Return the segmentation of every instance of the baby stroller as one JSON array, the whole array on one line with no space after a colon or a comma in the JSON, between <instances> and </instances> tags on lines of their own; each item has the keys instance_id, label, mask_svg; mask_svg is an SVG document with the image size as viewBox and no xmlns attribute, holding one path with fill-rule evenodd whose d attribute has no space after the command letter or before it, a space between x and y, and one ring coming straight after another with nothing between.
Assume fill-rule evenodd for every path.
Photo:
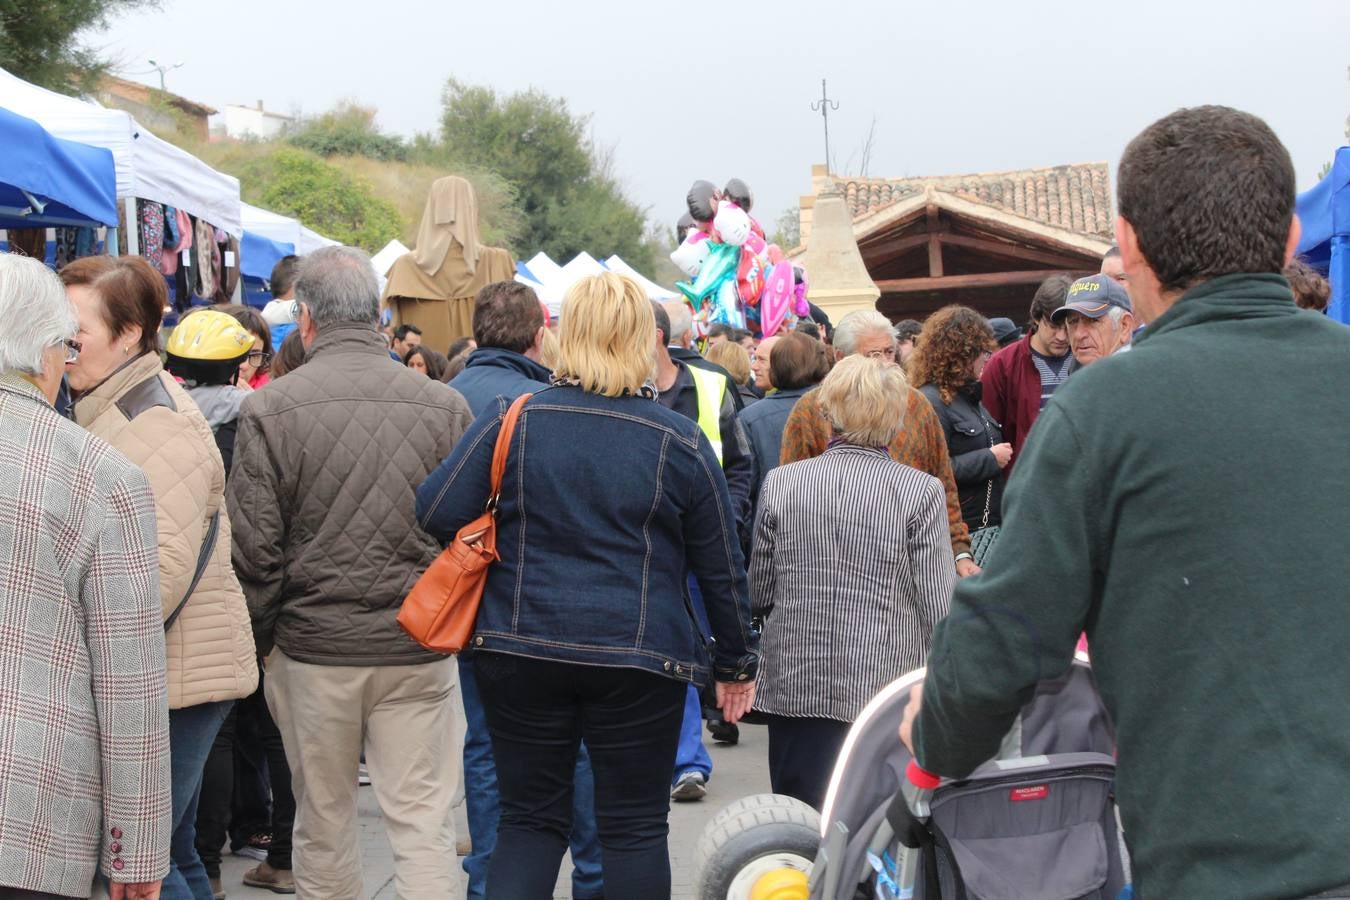
<instances>
[{"instance_id":1,"label":"baby stroller","mask_svg":"<svg viewBox=\"0 0 1350 900\"><path fill-rule=\"evenodd\" d=\"M931 900L1114 900L1129 881L1128 858L1118 825L1114 801L1114 735L1085 656L1081 653L1065 676L1041 683L993 759L962 780L937 779L920 770L897 737L911 687L925 677L921 668L888 685L865 708L851 728L835 766L821 814L792 798L769 794L746 798L721 811L706 827L698 847L698 896L704 900L852 900L859 898Z\"/></svg>"}]
</instances>

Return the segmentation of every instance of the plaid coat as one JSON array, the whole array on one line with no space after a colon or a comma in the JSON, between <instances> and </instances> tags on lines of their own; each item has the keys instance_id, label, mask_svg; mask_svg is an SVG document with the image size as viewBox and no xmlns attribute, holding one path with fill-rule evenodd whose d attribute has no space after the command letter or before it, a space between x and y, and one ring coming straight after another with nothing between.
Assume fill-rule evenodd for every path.
<instances>
[{"instance_id":1,"label":"plaid coat","mask_svg":"<svg viewBox=\"0 0 1350 900\"><path fill-rule=\"evenodd\" d=\"M165 649L160 605L154 498L145 475L109 445L58 415L33 385L9 373L0 375L0 886L79 897L88 896L99 864L115 882L157 881L167 872L170 831L170 778Z\"/></svg>"}]
</instances>

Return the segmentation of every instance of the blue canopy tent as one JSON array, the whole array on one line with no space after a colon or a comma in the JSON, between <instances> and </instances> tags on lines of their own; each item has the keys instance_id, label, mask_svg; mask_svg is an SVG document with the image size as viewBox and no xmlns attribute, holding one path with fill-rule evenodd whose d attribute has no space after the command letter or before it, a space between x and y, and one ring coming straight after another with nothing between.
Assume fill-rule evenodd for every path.
<instances>
[{"instance_id":1,"label":"blue canopy tent","mask_svg":"<svg viewBox=\"0 0 1350 900\"><path fill-rule=\"evenodd\" d=\"M1333 290L1327 314L1341 323L1350 324L1350 147L1342 147L1337 152L1330 172L1321 182L1297 198L1297 212L1302 224L1302 236L1296 253L1327 277Z\"/></svg>"},{"instance_id":2,"label":"blue canopy tent","mask_svg":"<svg viewBox=\"0 0 1350 900\"><path fill-rule=\"evenodd\" d=\"M0 143L5 149L0 155L0 228L28 228L62 226L117 226L116 179L113 154L106 148L89 146L54 137L36 122L0 107Z\"/></svg>"}]
</instances>

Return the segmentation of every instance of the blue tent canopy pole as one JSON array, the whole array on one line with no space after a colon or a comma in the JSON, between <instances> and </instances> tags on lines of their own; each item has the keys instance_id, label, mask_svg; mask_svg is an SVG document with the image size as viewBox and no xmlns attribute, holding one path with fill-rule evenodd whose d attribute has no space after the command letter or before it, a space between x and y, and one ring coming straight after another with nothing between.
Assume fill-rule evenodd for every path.
<instances>
[{"instance_id":1,"label":"blue tent canopy pole","mask_svg":"<svg viewBox=\"0 0 1350 900\"><path fill-rule=\"evenodd\" d=\"M1302 224L1302 234L1297 250L1298 255L1327 277L1333 291L1327 312L1330 317L1345 324L1350 324L1350 147L1342 147L1337 152L1330 171L1321 182L1297 198L1297 212Z\"/></svg>"}]
</instances>

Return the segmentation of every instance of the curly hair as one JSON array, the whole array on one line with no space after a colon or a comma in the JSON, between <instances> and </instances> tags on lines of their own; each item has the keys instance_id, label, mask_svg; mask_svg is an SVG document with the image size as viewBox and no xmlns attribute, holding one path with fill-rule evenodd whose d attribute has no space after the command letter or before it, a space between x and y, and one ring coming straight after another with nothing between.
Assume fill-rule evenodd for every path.
<instances>
[{"instance_id":1,"label":"curly hair","mask_svg":"<svg viewBox=\"0 0 1350 900\"><path fill-rule=\"evenodd\" d=\"M956 391L971 380L971 362L982 353L994 351L997 347L992 328L981 314L968 307L952 305L940 309L927 318L915 351L908 361L909 382L917 387L930 383L936 386L944 403L950 405Z\"/></svg>"},{"instance_id":2,"label":"curly hair","mask_svg":"<svg viewBox=\"0 0 1350 900\"><path fill-rule=\"evenodd\" d=\"M1324 313L1328 307L1331 292L1329 283L1317 272L1296 256L1284 269L1283 273L1290 284L1297 307Z\"/></svg>"}]
</instances>

